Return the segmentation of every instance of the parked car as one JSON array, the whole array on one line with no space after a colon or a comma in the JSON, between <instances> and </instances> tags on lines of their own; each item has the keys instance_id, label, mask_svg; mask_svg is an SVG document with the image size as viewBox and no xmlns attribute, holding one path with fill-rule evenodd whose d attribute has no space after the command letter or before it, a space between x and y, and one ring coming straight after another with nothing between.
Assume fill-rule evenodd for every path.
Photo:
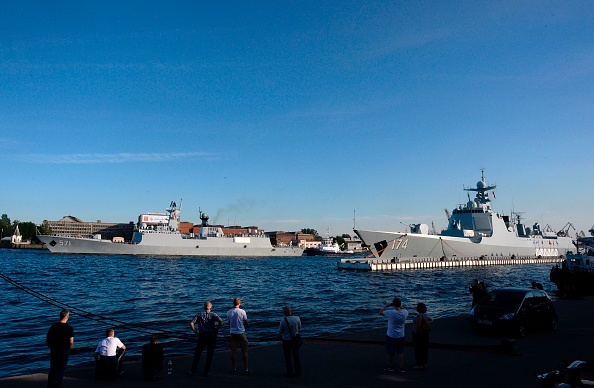
<instances>
[{"instance_id":1,"label":"parked car","mask_svg":"<svg viewBox=\"0 0 594 388\"><path fill-rule=\"evenodd\" d=\"M558 318L552 300L545 291L536 289L512 288L500 288L489 292L472 308L470 320L472 326L477 329L485 329L502 331L524 338L528 329L539 328L547 328L556 331L558 324Z\"/></svg>"},{"instance_id":2,"label":"parked car","mask_svg":"<svg viewBox=\"0 0 594 388\"><path fill-rule=\"evenodd\" d=\"M557 370L537 375L542 388L550 388L594 386L594 364L590 361L585 361L577 360L572 362L568 365Z\"/></svg>"}]
</instances>

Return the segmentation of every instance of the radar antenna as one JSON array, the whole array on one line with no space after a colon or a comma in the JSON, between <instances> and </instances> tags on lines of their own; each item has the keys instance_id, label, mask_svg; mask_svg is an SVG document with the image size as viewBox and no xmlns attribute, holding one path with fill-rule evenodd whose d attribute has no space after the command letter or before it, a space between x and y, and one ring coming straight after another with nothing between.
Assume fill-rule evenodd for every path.
<instances>
[{"instance_id":1,"label":"radar antenna","mask_svg":"<svg viewBox=\"0 0 594 388\"><path fill-rule=\"evenodd\" d=\"M482 168L481 181L477 182L476 187L467 187L469 188L464 187L464 191L471 191L476 192L476 198L480 204L488 204L490 201L488 193L490 191L494 192L496 185L490 185L485 182L484 172L484 168Z\"/></svg>"}]
</instances>

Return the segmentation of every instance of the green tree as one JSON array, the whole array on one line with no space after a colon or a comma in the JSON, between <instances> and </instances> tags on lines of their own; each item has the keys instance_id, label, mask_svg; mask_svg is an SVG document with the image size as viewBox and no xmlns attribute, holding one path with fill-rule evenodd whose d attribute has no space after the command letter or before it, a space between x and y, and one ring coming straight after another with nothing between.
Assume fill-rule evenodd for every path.
<instances>
[{"instance_id":1,"label":"green tree","mask_svg":"<svg viewBox=\"0 0 594 388\"><path fill-rule=\"evenodd\" d=\"M32 222L23 222L18 224L20 233L24 242L26 239L31 241L36 239L35 238L37 233L37 226Z\"/></svg>"},{"instance_id":2,"label":"green tree","mask_svg":"<svg viewBox=\"0 0 594 388\"><path fill-rule=\"evenodd\" d=\"M44 235L49 235L53 234L53 231L48 221L46 220L44 220L39 228L39 234Z\"/></svg>"},{"instance_id":3,"label":"green tree","mask_svg":"<svg viewBox=\"0 0 594 388\"><path fill-rule=\"evenodd\" d=\"M11 223L10 218L6 215L8 214L2 214L1 218L0 219L0 233L2 237L4 237L12 235Z\"/></svg>"},{"instance_id":4,"label":"green tree","mask_svg":"<svg viewBox=\"0 0 594 388\"><path fill-rule=\"evenodd\" d=\"M316 237L318 237L319 236L317 231L315 229L307 228L303 228L302 230L301 228L301 233L308 234L310 234Z\"/></svg>"},{"instance_id":5,"label":"green tree","mask_svg":"<svg viewBox=\"0 0 594 388\"><path fill-rule=\"evenodd\" d=\"M338 245L342 247L344 245L345 241L344 237L340 236L336 236L334 239Z\"/></svg>"}]
</instances>

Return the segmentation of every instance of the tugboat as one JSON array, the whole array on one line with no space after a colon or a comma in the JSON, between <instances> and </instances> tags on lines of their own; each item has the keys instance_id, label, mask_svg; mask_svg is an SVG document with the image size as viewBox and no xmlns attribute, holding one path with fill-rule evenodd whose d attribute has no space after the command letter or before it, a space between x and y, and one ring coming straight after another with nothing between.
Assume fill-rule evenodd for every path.
<instances>
[{"instance_id":1,"label":"tugboat","mask_svg":"<svg viewBox=\"0 0 594 388\"><path fill-rule=\"evenodd\" d=\"M341 248L334 238L330 236L330 232L328 230L328 236L325 238L323 238L321 244L318 246L305 249L304 254L308 256L333 256L350 255L354 254L354 251L341 250Z\"/></svg>"},{"instance_id":2,"label":"tugboat","mask_svg":"<svg viewBox=\"0 0 594 388\"><path fill-rule=\"evenodd\" d=\"M329 238L324 238L319 246L308 248L306 248L304 252L307 256L330 255L335 255L340 253L340 249L339 245L335 242L333 240L330 236Z\"/></svg>"}]
</instances>

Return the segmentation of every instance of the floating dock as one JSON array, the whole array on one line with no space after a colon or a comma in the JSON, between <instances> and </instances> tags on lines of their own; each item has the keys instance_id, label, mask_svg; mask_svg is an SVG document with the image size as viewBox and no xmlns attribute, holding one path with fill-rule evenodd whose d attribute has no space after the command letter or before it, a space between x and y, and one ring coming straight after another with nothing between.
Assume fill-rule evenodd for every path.
<instances>
[{"instance_id":1,"label":"floating dock","mask_svg":"<svg viewBox=\"0 0 594 388\"><path fill-rule=\"evenodd\" d=\"M460 257L448 258L420 257L401 259L352 258L343 258L337 263L338 269L370 271L390 271L431 269L442 268L453 268L504 265L535 264L558 263L563 262L563 257L537 257L531 256L519 257L513 256L509 257L499 256L483 256L479 257Z\"/></svg>"}]
</instances>

